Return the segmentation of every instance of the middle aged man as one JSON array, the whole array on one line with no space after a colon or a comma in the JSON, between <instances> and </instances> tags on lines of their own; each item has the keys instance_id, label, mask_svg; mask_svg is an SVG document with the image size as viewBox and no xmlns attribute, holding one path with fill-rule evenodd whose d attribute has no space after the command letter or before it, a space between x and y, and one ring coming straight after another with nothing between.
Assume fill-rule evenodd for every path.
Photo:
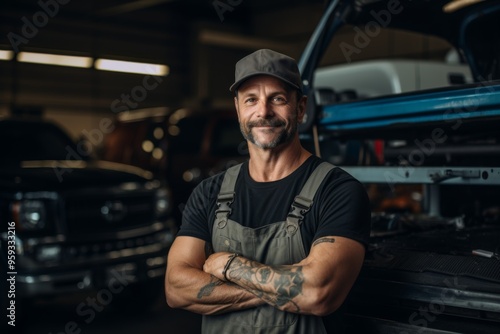
<instances>
[{"instance_id":1,"label":"middle aged man","mask_svg":"<svg viewBox=\"0 0 500 334\"><path fill-rule=\"evenodd\" d=\"M203 314L202 333L337 333L337 328L328 328L322 318L338 309L348 294L361 268L369 235L370 213L367 195L362 185L348 174L312 155L300 145L297 129L305 114L306 98L302 93L301 80L296 62L290 57L264 48L246 56L236 64L234 84L229 88L235 95L234 101L242 133L248 143L250 157L248 161L203 181L193 192L186 206L180 231L169 253L165 288L169 306Z\"/></svg>"}]
</instances>

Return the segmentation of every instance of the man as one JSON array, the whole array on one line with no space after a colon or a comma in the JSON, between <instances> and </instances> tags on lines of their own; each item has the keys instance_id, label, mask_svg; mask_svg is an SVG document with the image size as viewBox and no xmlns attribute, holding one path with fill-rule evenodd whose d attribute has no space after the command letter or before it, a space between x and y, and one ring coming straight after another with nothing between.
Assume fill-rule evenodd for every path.
<instances>
[{"instance_id":1,"label":"man","mask_svg":"<svg viewBox=\"0 0 500 334\"><path fill-rule=\"evenodd\" d=\"M322 317L332 313L342 304L361 268L368 239L370 215L368 198L362 185L345 172L312 155L300 145L297 128L304 116L307 98L302 94L300 75L295 61L288 56L266 49L257 51L243 58L236 64L234 84L229 88L235 95L234 100L242 134L248 142L250 159L244 163L203 181L193 192L186 206L180 231L169 252L166 279L166 295L169 306L203 314L202 333L327 333Z\"/></svg>"}]
</instances>

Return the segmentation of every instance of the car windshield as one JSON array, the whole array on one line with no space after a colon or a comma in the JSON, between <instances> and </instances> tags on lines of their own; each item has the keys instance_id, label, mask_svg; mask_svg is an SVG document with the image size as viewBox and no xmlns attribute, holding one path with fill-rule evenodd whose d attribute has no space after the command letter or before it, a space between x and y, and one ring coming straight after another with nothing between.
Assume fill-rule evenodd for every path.
<instances>
[{"instance_id":1,"label":"car windshield","mask_svg":"<svg viewBox=\"0 0 500 334\"><path fill-rule=\"evenodd\" d=\"M0 150L1 160L6 161L54 160L83 160L84 157L78 154L74 144L67 135L56 127L50 124L25 122L0 122Z\"/></svg>"}]
</instances>

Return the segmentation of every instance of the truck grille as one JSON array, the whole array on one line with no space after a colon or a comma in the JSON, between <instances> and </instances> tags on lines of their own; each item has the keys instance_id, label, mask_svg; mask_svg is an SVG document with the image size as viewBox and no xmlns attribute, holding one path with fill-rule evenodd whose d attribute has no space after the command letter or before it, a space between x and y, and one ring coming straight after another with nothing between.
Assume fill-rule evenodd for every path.
<instances>
[{"instance_id":1,"label":"truck grille","mask_svg":"<svg viewBox=\"0 0 500 334\"><path fill-rule=\"evenodd\" d=\"M156 233L143 236L117 240L106 240L87 243L70 243L66 245L63 252L64 262L68 262L78 260L91 260L106 257L116 258L140 254L143 254L160 251L166 247L167 240L164 233Z\"/></svg>"},{"instance_id":2,"label":"truck grille","mask_svg":"<svg viewBox=\"0 0 500 334\"><path fill-rule=\"evenodd\" d=\"M90 234L102 232L115 232L136 227L150 225L154 219L154 197L153 193L142 193L140 194L129 194L126 197L109 194L107 196L99 195L82 198L71 198L66 200L66 211L68 224L67 229L70 234Z\"/></svg>"}]
</instances>

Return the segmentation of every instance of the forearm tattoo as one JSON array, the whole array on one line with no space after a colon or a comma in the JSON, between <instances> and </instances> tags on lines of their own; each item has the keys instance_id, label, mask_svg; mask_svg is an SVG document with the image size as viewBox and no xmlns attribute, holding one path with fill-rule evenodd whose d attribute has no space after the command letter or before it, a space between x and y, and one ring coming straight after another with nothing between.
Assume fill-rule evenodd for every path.
<instances>
[{"instance_id":1,"label":"forearm tattoo","mask_svg":"<svg viewBox=\"0 0 500 334\"><path fill-rule=\"evenodd\" d=\"M333 243L335 242L335 238L329 237L318 238L313 244L313 247L321 243L327 242L329 243Z\"/></svg>"},{"instance_id":2,"label":"forearm tattoo","mask_svg":"<svg viewBox=\"0 0 500 334\"><path fill-rule=\"evenodd\" d=\"M296 312L300 312L300 308L292 299L302 293L304 278L302 271L302 267L279 266L275 267L267 266L246 259L236 258L228 271L228 275L231 281L244 281L244 285L248 287L251 292L268 303L280 309L285 309Z\"/></svg>"},{"instance_id":3,"label":"forearm tattoo","mask_svg":"<svg viewBox=\"0 0 500 334\"><path fill-rule=\"evenodd\" d=\"M221 285L225 283L214 276L212 274L210 277L210 282L206 285L201 288L197 295L197 299L201 299L206 296L210 296L216 287Z\"/></svg>"}]
</instances>

